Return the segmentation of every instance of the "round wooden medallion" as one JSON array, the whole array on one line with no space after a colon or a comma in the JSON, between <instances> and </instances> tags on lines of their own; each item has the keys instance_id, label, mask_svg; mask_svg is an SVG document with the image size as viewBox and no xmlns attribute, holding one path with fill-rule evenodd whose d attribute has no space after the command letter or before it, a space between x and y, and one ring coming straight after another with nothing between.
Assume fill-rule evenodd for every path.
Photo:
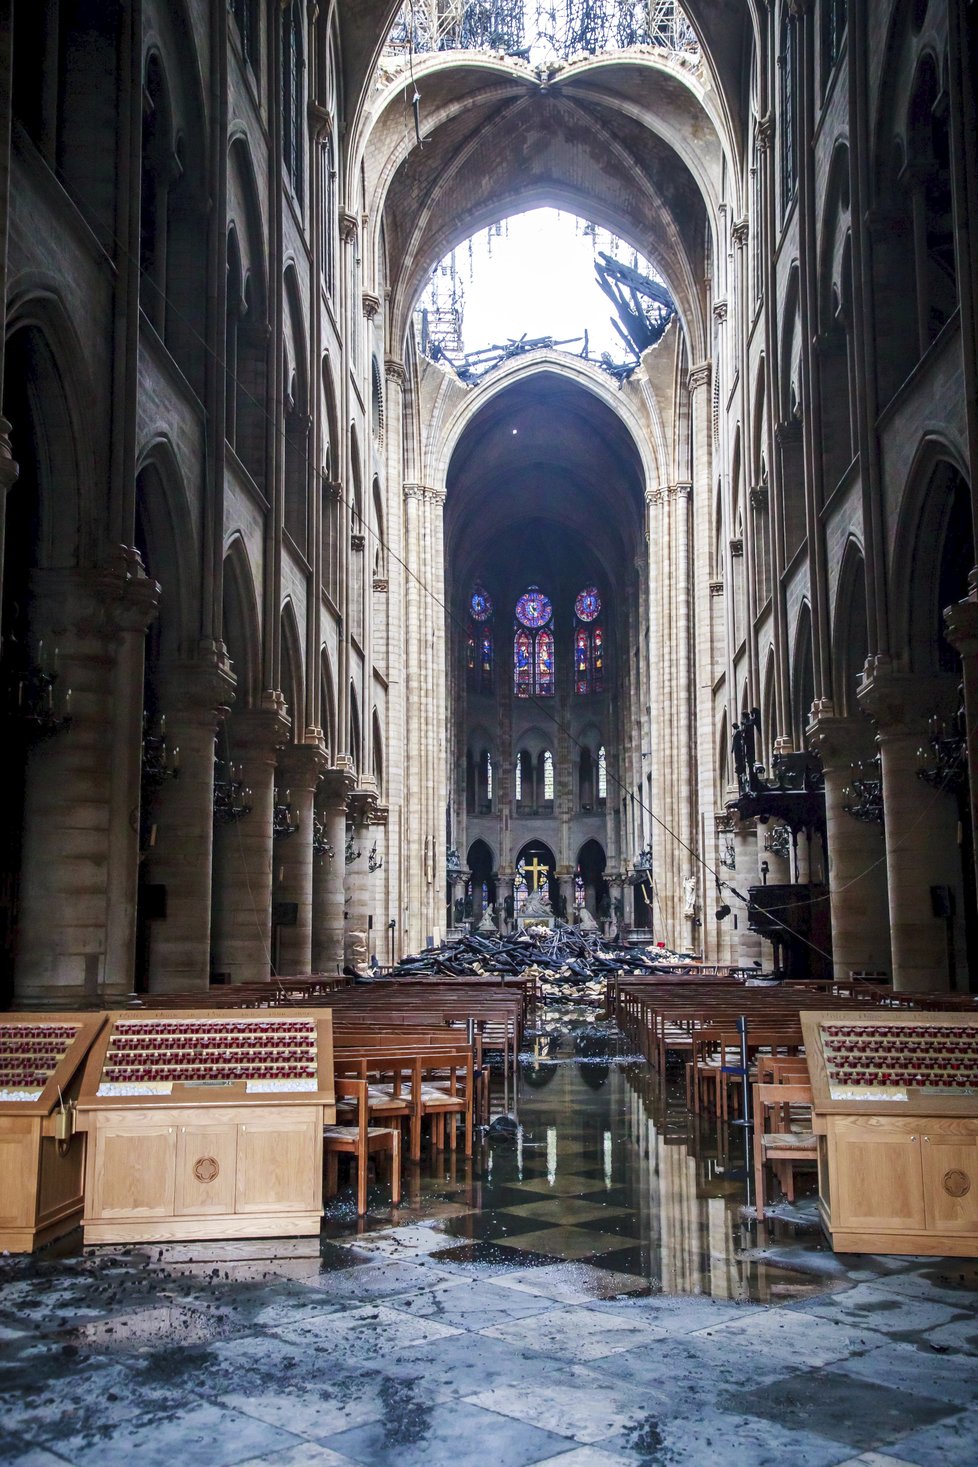
<instances>
[{"instance_id":1,"label":"round wooden medallion","mask_svg":"<svg viewBox=\"0 0 978 1467\"><path fill-rule=\"evenodd\" d=\"M212 1156L204 1156L197 1159L193 1168L194 1175L201 1183L209 1183L215 1180L219 1174L220 1168L218 1161Z\"/></svg>"},{"instance_id":2,"label":"round wooden medallion","mask_svg":"<svg viewBox=\"0 0 978 1467\"><path fill-rule=\"evenodd\" d=\"M957 1198L965 1197L971 1188L971 1180L966 1173L958 1169L953 1169L944 1174L942 1181L945 1192L952 1197Z\"/></svg>"}]
</instances>

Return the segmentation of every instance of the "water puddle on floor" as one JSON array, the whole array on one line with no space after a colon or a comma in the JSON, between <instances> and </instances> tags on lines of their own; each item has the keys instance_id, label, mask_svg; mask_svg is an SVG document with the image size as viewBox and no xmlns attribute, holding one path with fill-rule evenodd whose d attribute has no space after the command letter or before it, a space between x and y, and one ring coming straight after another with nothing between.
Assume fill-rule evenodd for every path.
<instances>
[{"instance_id":1,"label":"water puddle on floor","mask_svg":"<svg viewBox=\"0 0 978 1467\"><path fill-rule=\"evenodd\" d=\"M786 1302L847 1285L852 1279L844 1263L832 1253L817 1224L814 1170L800 1174L800 1195L759 1224L751 1212L753 1183L743 1127L718 1127L713 1118L687 1112L682 1077L670 1075L664 1088L640 1056L629 1054L619 1033L584 1010L550 1008L541 1015L539 1031L529 1037L515 1086L506 1087L510 1123L505 1119L502 1077L494 1076L494 1125L478 1139L473 1162L445 1153L410 1170L396 1226L384 1204L385 1188L370 1189L375 1212L357 1222L348 1188L327 1209L324 1236L364 1253L405 1261L422 1256L435 1265L491 1272L575 1265L597 1295L663 1293L771 1303Z\"/></svg>"}]
</instances>

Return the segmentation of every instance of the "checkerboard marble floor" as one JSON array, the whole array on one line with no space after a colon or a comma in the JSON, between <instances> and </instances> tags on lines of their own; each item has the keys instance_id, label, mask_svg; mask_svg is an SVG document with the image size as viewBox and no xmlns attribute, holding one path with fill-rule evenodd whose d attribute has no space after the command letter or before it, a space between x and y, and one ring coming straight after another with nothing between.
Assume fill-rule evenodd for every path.
<instances>
[{"instance_id":1,"label":"checkerboard marble floor","mask_svg":"<svg viewBox=\"0 0 978 1467\"><path fill-rule=\"evenodd\" d=\"M518 1140L485 1145L472 1166L445 1158L415 1175L396 1220L381 1206L358 1225L346 1194L330 1207L322 1239L80 1251L77 1244L35 1259L0 1258L0 1463L18 1467L252 1467L259 1463L290 1467L483 1466L725 1463L727 1467L901 1467L975 1467L978 1458L978 1267L966 1260L836 1257L819 1238L810 1197L763 1227L749 1218L739 1132L722 1137L684 1114L675 1095L655 1093L645 1072L610 1055L584 1056L572 1030L549 1065L527 1064L520 1089Z\"/></svg>"}]
</instances>

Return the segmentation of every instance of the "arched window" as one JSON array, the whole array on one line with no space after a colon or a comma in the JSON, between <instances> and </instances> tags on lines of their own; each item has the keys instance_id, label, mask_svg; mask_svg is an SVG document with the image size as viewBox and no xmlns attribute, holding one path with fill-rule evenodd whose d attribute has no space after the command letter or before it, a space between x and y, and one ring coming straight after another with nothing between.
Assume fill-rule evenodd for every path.
<instances>
[{"instance_id":1,"label":"arched window","mask_svg":"<svg viewBox=\"0 0 978 1467\"><path fill-rule=\"evenodd\" d=\"M490 623L493 612L493 604L490 596L481 585L477 584L473 589L469 601L469 618L466 642L466 662L467 684L470 691L478 693L491 694L493 690L494 658L493 635Z\"/></svg>"},{"instance_id":2,"label":"arched window","mask_svg":"<svg viewBox=\"0 0 978 1467\"><path fill-rule=\"evenodd\" d=\"M821 23L822 31L822 89L824 94L833 70L840 57L847 24L847 0L823 0Z\"/></svg>"},{"instance_id":3,"label":"arched window","mask_svg":"<svg viewBox=\"0 0 978 1467\"><path fill-rule=\"evenodd\" d=\"M487 751L486 756L486 783L487 800L490 805L493 798L493 770L491 753Z\"/></svg>"},{"instance_id":4,"label":"arched window","mask_svg":"<svg viewBox=\"0 0 978 1467\"><path fill-rule=\"evenodd\" d=\"M552 602L537 586L531 586L517 601L515 609L516 624L514 640L514 693L517 698L552 697L555 690L555 665Z\"/></svg>"},{"instance_id":5,"label":"arched window","mask_svg":"<svg viewBox=\"0 0 978 1467\"><path fill-rule=\"evenodd\" d=\"M779 119L781 146L782 215L786 214L793 197L797 181L797 136L795 122L795 107L797 88L797 31L795 18L787 13L786 4L781 33L781 48L779 57L780 77L780 115Z\"/></svg>"},{"instance_id":6,"label":"arched window","mask_svg":"<svg viewBox=\"0 0 978 1467\"><path fill-rule=\"evenodd\" d=\"M607 776L606 753L604 746L601 746L598 751L597 760L597 794L599 799L607 799Z\"/></svg>"},{"instance_id":7,"label":"arched window","mask_svg":"<svg viewBox=\"0 0 978 1467\"><path fill-rule=\"evenodd\" d=\"M237 24L244 59L253 65L256 59L257 29L254 13L254 0L232 0L229 7Z\"/></svg>"},{"instance_id":8,"label":"arched window","mask_svg":"<svg viewBox=\"0 0 978 1467\"><path fill-rule=\"evenodd\" d=\"M299 197L302 188L303 59L302 18L299 0L290 0L282 15L282 128L283 162L294 192Z\"/></svg>"},{"instance_id":9,"label":"arched window","mask_svg":"<svg viewBox=\"0 0 978 1467\"><path fill-rule=\"evenodd\" d=\"M548 750L543 753L543 800L552 802L554 798L554 765L552 753Z\"/></svg>"},{"instance_id":10,"label":"arched window","mask_svg":"<svg viewBox=\"0 0 978 1467\"><path fill-rule=\"evenodd\" d=\"M590 585L579 593L575 601L574 655L575 659L575 693L581 695L603 692L603 631L599 621L602 605L598 589Z\"/></svg>"},{"instance_id":11,"label":"arched window","mask_svg":"<svg viewBox=\"0 0 978 1467\"><path fill-rule=\"evenodd\" d=\"M523 755L520 751L517 755L515 763L515 799L518 804L523 799Z\"/></svg>"}]
</instances>

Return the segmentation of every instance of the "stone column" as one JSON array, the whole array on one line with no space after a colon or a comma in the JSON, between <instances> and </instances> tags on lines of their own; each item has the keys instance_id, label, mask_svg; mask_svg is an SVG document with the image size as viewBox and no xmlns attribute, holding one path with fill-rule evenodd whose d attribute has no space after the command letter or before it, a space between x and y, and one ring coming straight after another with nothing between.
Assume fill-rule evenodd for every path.
<instances>
[{"instance_id":1,"label":"stone column","mask_svg":"<svg viewBox=\"0 0 978 1467\"><path fill-rule=\"evenodd\" d=\"M882 825L858 820L845 813L846 789L851 784L854 764L875 756L874 729L865 717L837 718L820 714L809 730L811 741L820 754L824 774L829 896L835 978L847 978L852 971L891 971L891 955L887 885L886 848Z\"/></svg>"},{"instance_id":2,"label":"stone column","mask_svg":"<svg viewBox=\"0 0 978 1467\"><path fill-rule=\"evenodd\" d=\"M369 946L368 927L371 882L368 861L372 841L370 827L376 801L376 791L368 786L365 776L359 787L351 792L348 806L352 827L354 852L358 852L358 857L345 868L346 914L344 950L348 962L350 941L359 941L355 934L362 934L364 944Z\"/></svg>"},{"instance_id":3,"label":"stone column","mask_svg":"<svg viewBox=\"0 0 978 1467\"><path fill-rule=\"evenodd\" d=\"M750 887L759 885L758 841L756 820L736 820L733 833L736 865L733 884L747 896ZM737 917L736 947L738 963L742 966L751 966L756 960L763 963L762 940L760 935L750 930L747 909L726 890L722 899L731 905Z\"/></svg>"},{"instance_id":4,"label":"stone column","mask_svg":"<svg viewBox=\"0 0 978 1467\"><path fill-rule=\"evenodd\" d=\"M558 866L555 873L558 880L560 895L564 904L564 913L563 920L568 924L572 923L574 918L575 878L573 868L565 866Z\"/></svg>"},{"instance_id":5,"label":"stone column","mask_svg":"<svg viewBox=\"0 0 978 1467\"><path fill-rule=\"evenodd\" d=\"M509 928L509 920L507 916L507 902L512 906L514 899L515 872L513 868L499 866L497 882L497 923L500 934L505 934Z\"/></svg>"},{"instance_id":6,"label":"stone column","mask_svg":"<svg viewBox=\"0 0 978 1467\"><path fill-rule=\"evenodd\" d=\"M278 707L237 712L228 720L226 745L220 752L241 768L241 777L250 794L251 813L236 821L216 826L214 856L212 943L214 973L228 974L231 982L253 982L269 976L271 961L272 819L273 790L278 752L288 739L290 724Z\"/></svg>"},{"instance_id":7,"label":"stone column","mask_svg":"<svg viewBox=\"0 0 978 1467\"><path fill-rule=\"evenodd\" d=\"M928 788L918 777L930 716L954 710L954 679L884 672L865 680L858 699L876 721L881 754L893 984L900 991L942 991L950 988L953 968L964 974L965 954L956 804L946 793ZM946 887L955 903L956 918L952 921L934 911L940 905L941 889Z\"/></svg>"},{"instance_id":8,"label":"stone column","mask_svg":"<svg viewBox=\"0 0 978 1467\"><path fill-rule=\"evenodd\" d=\"M605 875L609 885L609 891L612 908L611 926L617 929L618 935L622 934L625 921L624 902L624 888L625 876L623 872L617 871Z\"/></svg>"},{"instance_id":9,"label":"stone column","mask_svg":"<svg viewBox=\"0 0 978 1467\"><path fill-rule=\"evenodd\" d=\"M278 763L279 800L283 801L288 789L293 816L299 824L294 834L278 838L272 849L276 879L274 894L276 901L297 904L297 924L280 926L278 936L278 971L283 974L302 975L312 971L313 879L313 853L312 846L315 793L326 762L326 751L321 743L286 746Z\"/></svg>"},{"instance_id":10,"label":"stone column","mask_svg":"<svg viewBox=\"0 0 978 1467\"><path fill-rule=\"evenodd\" d=\"M213 809L215 735L233 697L233 678L217 661L173 665L162 672L159 685L160 709L166 714L168 748L179 751L179 778L168 781L151 796L146 819L157 828L155 840L145 857L144 874L147 882L165 888L165 916L151 921L148 949L149 993L208 990L210 960L211 892L214 824Z\"/></svg>"},{"instance_id":11,"label":"stone column","mask_svg":"<svg viewBox=\"0 0 978 1467\"><path fill-rule=\"evenodd\" d=\"M318 809L324 835L332 849L333 857L325 855L313 861L312 967L314 971L332 974L341 971L343 964L345 859L347 800L353 781L348 770L335 768L326 771L321 777Z\"/></svg>"}]
</instances>

